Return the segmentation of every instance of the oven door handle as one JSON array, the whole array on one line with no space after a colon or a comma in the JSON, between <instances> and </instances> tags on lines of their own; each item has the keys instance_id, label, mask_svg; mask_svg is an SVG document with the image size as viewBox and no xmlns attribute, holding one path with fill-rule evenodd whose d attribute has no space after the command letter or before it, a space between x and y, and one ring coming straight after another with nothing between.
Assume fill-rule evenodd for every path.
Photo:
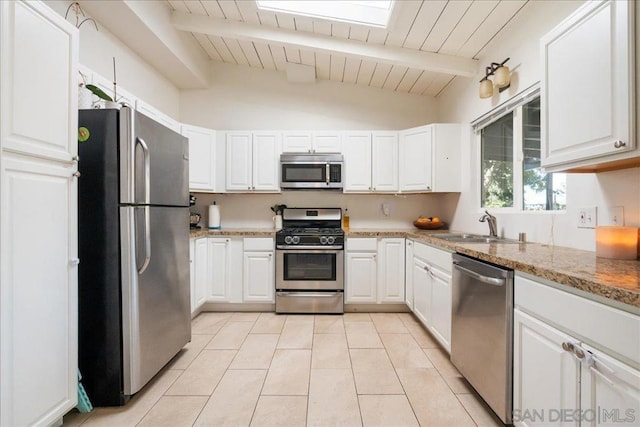
<instances>
[{"instance_id":1,"label":"oven door handle","mask_svg":"<svg viewBox=\"0 0 640 427\"><path fill-rule=\"evenodd\" d=\"M505 279L485 276L476 272L461 266L454 261L453 266L454 268L466 274L483 283L496 286L501 286L505 285L506 281Z\"/></svg>"},{"instance_id":2,"label":"oven door handle","mask_svg":"<svg viewBox=\"0 0 640 427\"><path fill-rule=\"evenodd\" d=\"M341 292L287 292L277 291L277 296L286 297L297 297L304 296L302 297L327 298L332 298L343 293Z\"/></svg>"},{"instance_id":3,"label":"oven door handle","mask_svg":"<svg viewBox=\"0 0 640 427\"><path fill-rule=\"evenodd\" d=\"M342 251L344 246L327 246L329 245L321 246L294 246L276 245L276 249L285 251L286 252L299 252L306 251L304 252L313 251L321 252L334 251Z\"/></svg>"}]
</instances>

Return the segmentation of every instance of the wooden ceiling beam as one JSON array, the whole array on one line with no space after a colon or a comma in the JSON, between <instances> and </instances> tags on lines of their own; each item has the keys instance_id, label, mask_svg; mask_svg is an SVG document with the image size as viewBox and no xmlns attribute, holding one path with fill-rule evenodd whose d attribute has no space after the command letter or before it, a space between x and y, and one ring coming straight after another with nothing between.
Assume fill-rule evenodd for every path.
<instances>
[{"instance_id":1,"label":"wooden ceiling beam","mask_svg":"<svg viewBox=\"0 0 640 427\"><path fill-rule=\"evenodd\" d=\"M183 31L264 43L341 55L361 59L434 72L466 77L475 77L477 73L477 60L417 50L391 46L369 44L356 40L342 39L330 36L240 22L181 12L173 11L171 17L172 25L177 29Z\"/></svg>"}]
</instances>

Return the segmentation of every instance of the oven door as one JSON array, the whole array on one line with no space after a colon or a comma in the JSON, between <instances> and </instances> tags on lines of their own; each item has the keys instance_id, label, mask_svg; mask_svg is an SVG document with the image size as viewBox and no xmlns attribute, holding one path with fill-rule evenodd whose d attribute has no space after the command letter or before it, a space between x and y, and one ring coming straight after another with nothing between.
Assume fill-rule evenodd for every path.
<instances>
[{"instance_id":1,"label":"oven door","mask_svg":"<svg viewBox=\"0 0 640 427\"><path fill-rule=\"evenodd\" d=\"M342 189L342 165L339 163L317 162L306 162L302 163L294 162L281 162L281 188L288 189L307 189L311 188L322 189Z\"/></svg>"},{"instance_id":2,"label":"oven door","mask_svg":"<svg viewBox=\"0 0 640 427\"><path fill-rule=\"evenodd\" d=\"M343 250L308 249L287 250L276 250L276 290L312 290L319 291L344 289L344 259Z\"/></svg>"}]
</instances>

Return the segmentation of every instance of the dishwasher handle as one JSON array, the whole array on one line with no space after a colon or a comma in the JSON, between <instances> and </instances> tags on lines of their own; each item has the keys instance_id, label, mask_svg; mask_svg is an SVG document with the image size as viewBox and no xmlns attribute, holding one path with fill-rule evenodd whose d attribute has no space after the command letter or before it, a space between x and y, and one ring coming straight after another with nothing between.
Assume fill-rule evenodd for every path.
<instances>
[{"instance_id":1,"label":"dishwasher handle","mask_svg":"<svg viewBox=\"0 0 640 427\"><path fill-rule=\"evenodd\" d=\"M471 270L461 266L455 260L453 263L453 267L458 270L472 277L477 280L481 281L483 283L496 286L502 286L506 284L506 279L490 277L483 275Z\"/></svg>"}]
</instances>

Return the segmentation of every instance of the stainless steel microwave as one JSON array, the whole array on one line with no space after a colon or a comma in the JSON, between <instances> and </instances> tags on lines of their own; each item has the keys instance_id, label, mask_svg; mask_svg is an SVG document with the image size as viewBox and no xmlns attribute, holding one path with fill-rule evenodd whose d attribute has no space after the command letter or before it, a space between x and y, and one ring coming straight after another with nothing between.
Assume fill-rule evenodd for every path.
<instances>
[{"instance_id":1,"label":"stainless steel microwave","mask_svg":"<svg viewBox=\"0 0 640 427\"><path fill-rule=\"evenodd\" d=\"M281 172L281 182L280 187L283 189L324 189L339 190L343 188L343 155L335 153L329 153L325 154L282 154L280 158Z\"/></svg>"}]
</instances>

